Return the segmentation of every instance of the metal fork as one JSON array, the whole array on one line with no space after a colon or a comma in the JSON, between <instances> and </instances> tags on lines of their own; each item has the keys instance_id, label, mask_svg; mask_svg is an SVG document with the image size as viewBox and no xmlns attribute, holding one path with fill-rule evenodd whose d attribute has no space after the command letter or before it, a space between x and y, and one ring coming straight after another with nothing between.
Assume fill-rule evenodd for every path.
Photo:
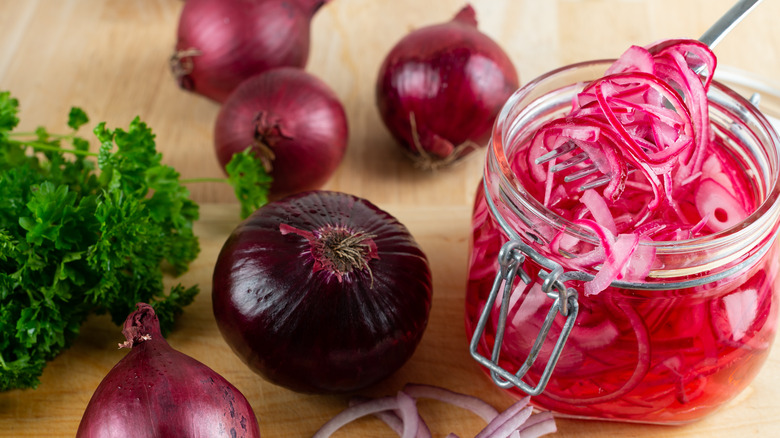
<instances>
[{"instance_id":1,"label":"metal fork","mask_svg":"<svg viewBox=\"0 0 780 438\"><path fill-rule=\"evenodd\" d=\"M727 12L700 36L699 41L713 49L730 30L738 24L753 8L763 0L738 0ZM577 147L574 142L569 141L534 160L537 165L543 164L566 155L575 151ZM550 169L551 173L559 172L570 168L584 162L590 158L587 153L583 151L553 165ZM593 162L563 177L565 182L569 182L586 178L598 172L597 166ZM583 191L608 184L611 179L611 174L605 174L580 186L578 190ZM629 173L636 170L632 168Z\"/></svg>"}]
</instances>

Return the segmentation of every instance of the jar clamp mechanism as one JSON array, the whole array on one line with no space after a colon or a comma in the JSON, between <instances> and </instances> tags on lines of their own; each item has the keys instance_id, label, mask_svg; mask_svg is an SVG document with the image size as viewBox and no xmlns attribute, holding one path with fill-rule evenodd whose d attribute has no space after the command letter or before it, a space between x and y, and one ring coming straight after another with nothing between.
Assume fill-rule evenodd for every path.
<instances>
[{"instance_id":1,"label":"jar clamp mechanism","mask_svg":"<svg viewBox=\"0 0 780 438\"><path fill-rule=\"evenodd\" d=\"M574 325L579 309L576 289L566 287L565 283L568 279L561 266L542 256L527 245L517 240L509 240L502 247L499 253L499 269L486 303L481 313L470 343L470 353L473 358L490 370L491 377L498 386L504 388L515 386L532 396L538 395L544 390L567 339ZM526 359L518 370L513 373L498 365L506 325L510 299L515 277L519 274L522 281L529 284L532 280L522 266L527 256L550 271L540 271L539 276L543 278L542 291L553 301L538 335ZM536 386L532 386L521 380L536 361L554 320L559 312L566 319L561 333L556 341L550 357ZM500 290L502 294L499 317L490 360L476 351L497 298Z\"/></svg>"},{"instance_id":2,"label":"jar clamp mechanism","mask_svg":"<svg viewBox=\"0 0 780 438\"><path fill-rule=\"evenodd\" d=\"M567 209L580 207L576 202L551 203L556 182L533 179L534 159L529 149L538 128L570 111L572 101L585 85L603 76L614 60L598 60L571 65L541 76L514 93L497 118L487 152L481 191L477 193L473 212L465 306L470 355L498 386L516 395L533 395L536 407L567 416L656 424L685 424L709 415L746 388L765 361L777 330L779 286L777 258L780 229L780 138L772 125L756 107L735 91L714 80L707 91L709 120L713 134L709 152L700 156L729 172L730 186L741 190L697 193L700 182L678 196L694 205L699 195L711 202L701 214L712 215L734 196L734 205L746 209L746 216L734 216L738 222L722 230L721 223L704 224L705 215L694 223L713 228L680 239L661 233L651 234L635 247L637 257L630 265L612 266L621 272L607 284L592 284L595 292L586 296L584 287L602 271L604 262L593 252L602 242L599 234L566 218L579 217ZM711 183L727 173L711 169ZM637 231L636 227L623 229L615 238L621 234ZM641 203L630 210L645 211ZM756 88L742 84L750 92Z\"/></svg>"}]
</instances>

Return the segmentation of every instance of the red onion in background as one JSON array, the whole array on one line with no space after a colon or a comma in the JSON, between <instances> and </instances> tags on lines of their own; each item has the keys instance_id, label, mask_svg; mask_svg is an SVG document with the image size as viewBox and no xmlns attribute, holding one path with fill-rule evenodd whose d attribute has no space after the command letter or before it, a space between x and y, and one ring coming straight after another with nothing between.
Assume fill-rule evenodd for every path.
<instances>
[{"instance_id":1,"label":"red onion in background","mask_svg":"<svg viewBox=\"0 0 780 438\"><path fill-rule=\"evenodd\" d=\"M333 91L320 79L302 70L288 67L274 69L249 78L238 87L223 104L217 117L215 128L215 146L218 159L223 169L234 155L251 146L263 161L273 180L270 190L271 199L302 191L317 189L323 186L335 171L343 158L348 144L348 125L343 105Z\"/></svg>"},{"instance_id":2,"label":"red onion in background","mask_svg":"<svg viewBox=\"0 0 780 438\"><path fill-rule=\"evenodd\" d=\"M251 368L273 383L301 392L339 393L361 389L388 377L410 358L421 339L428 322L432 293L431 274L426 256L403 224L365 199L338 192L312 191L298 194L265 205L238 226L224 244L214 269L212 299L216 321L226 341Z\"/></svg>"},{"instance_id":3,"label":"red onion in background","mask_svg":"<svg viewBox=\"0 0 780 438\"><path fill-rule=\"evenodd\" d=\"M130 347L131 351L113 367L96 389L85 411L78 429L77 438L121 437L150 438L208 437L259 438L260 434L257 419L248 401L232 384L204 364L172 348L161 335L157 316L149 304L139 303L136 310L127 317L122 331L127 340L119 347Z\"/></svg>"},{"instance_id":4,"label":"red onion in background","mask_svg":"<svg viewBox=\"0 0 780 438\"><path fill-rule=\"evenodd\" d=\"M328 0L187 0L182 9L179 21L175 51L170 60L172 72L181 87L220 102L246 78L275 67L287 66L304 68L308 60L310 37L310 24L314 15Z\"/></svg>"},{"instance_id":5,"label":"red onion in background","mask_svg":"<svg viewBox=\"0 0 780 438\"><path fill-rule=\"evenodd\" d=\"M380 69L376 86L376 100L383 122L407 153L423 168L436 168L448 166L474 151L485 146L496 116L508 98L519 86L519 79L512 62L500 46L489 37L478 30L475 12L468 4L449 22L424 27L412 32L400 40L387 55Z\"/></svg>"}]
</instances>

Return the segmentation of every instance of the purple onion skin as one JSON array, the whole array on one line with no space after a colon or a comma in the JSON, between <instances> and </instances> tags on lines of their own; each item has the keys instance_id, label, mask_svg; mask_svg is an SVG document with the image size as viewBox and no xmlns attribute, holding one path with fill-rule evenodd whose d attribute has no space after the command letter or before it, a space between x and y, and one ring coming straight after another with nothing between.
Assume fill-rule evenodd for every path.
<instances>
[{"instance_id":1,"label":"purple onion skin","mask_svg":"<svg viewBox=\"0 0 780 438\"><path fill-rule=\"evenodd\" d=\"M304 68L308 60L310 43L310 27L313 16L328 0L186 0L179 18L176 47L171 60L171 69L180 87L222 103L231 92L245 79L268 69L284 66ZM192 50L198 51L199 55L187 55Z\"/></svg>"},{"instance_id":2,"label":"purple onion skin","mask_svg":"<svg viewBox=\"0 0 780 438\"><path fill-rule=\"evenodd\" d=\"M318 189L324 185L342 162L348 143L348 123L344 108L337 96L322 80L302 70L288 67L270 70L247 79L232 93L222 106L217 116L214 133L215 148L218 160L224 169L234 154L253 146L256 153L267 161L273 179L269 196L274 200L298 192Z\"/></svg>"},{"instance_id":3,"label":"purple onion skin","mask_svg":"<svg viewBox=\"0 0 780 438\"><path fill-rule=\"evenodd\" d=\"M85 411L77 432L77 438L156 438L207 437L260 438L258 421L248 401L232 384L204 364L170 347L160 333L158 320L150 305L141 303L127 319L123 332L133 348L109 372L95 391ZM148 340L143 339L144 334L150 336Z\"/></svg>"},{"instance_id":4,"label":"purple onion skin","mask_svg":"<svg viewBox=\"0 0 780 438\"><path fill-rule=\"evenodd\" d=\"M396 371L412 356L427 326L432 294L431 275L426 256L405 227L393 217L364 199L338 192L309 191L264 205L235 229L222 248L214 270L212 300L216 320L225 339L250 368L275 384L300 392L311 393L344 393L359 390L382 380ZM376 251L367 261L369 269L355 269L339 276L339 270L322 264L305 235L326 234L329 227L340 227L351 232L371 235ZM283 234L279 229L292 227L298 231Z\"/></svg>"},{"instance_id":5,"label":"purple onion skin","mask_svg":"<svg viewBox=\"0 0 780 438\"><path fill-rule=\"evenodd\" d=\"M376 103L383 122L401 147L424 168L444 167L453 163L486 145L494 120L509 97L519 86L519 78L512 61L500 46L488 36L478 30L475 12L471 6L466 6L449 22L422 27L406 35L389 52L380 68L376 85ZM414 117L419 143L415 142L414 129L410 121L411 113Z\"/></svg>"}]
</instances>

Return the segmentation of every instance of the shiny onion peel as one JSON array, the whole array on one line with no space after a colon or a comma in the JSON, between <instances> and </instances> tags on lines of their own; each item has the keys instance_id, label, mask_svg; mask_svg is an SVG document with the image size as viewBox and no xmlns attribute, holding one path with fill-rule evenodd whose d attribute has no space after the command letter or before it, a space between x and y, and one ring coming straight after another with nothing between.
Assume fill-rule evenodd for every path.
<instances>
[{"instance_id":1,"label":"shiny onion peel","mask_svg":"<svg viewBox=\"0 0 780 438\"><path fill-rule=\"evenodd\" d=\"M486 145L494 120L507 99L519 86L518 74L509 56L497 43L477 28L476 12L468 4L450 21L420 28L406 35L387 54L380 68L376 85L375 98L382 120L397 142L417 165L425 169L434 169L448 166Z\"/></svg>"},{"instance_id":2,"label":"shiny onion peel","mask_svg":"<svg viewBox=\"0 0 780 438\"><path fill-rule=\"evenodd\" d=\"M175 50L170 59L171 70L181 88L200 94L221 103L244 79L269 69L284 66L304 68L308 60L310 41L310 27L313 16L328 0L187 0L184 4L179 18Z\"/></svg>"},{"instance_id":3,"label":"shiny onion peel","mask_svg":"<svg viewBox=\"0 0 780 438\"><path fill-rule=\"evenodd\" d=\"M158 318L149 304L139 303L136 310L129 315L124 324L123 333L127 340L119 346L131 350L107 374L96 389L85 410L76 435L77 438L127 437L140 438L194 437L259 438L260 433L257 419L249 403L242 393L224 378L207 366L191 357L172 348L161 335Z\"/></svg>"},{"instance_id":4,"label":"shiny onion peel","mask_svg":"<svg viewBox=\"0 0 780 438\"><path fill-rule=\"evenodd\" d=\"M233 155L250 147L263 162L272 179L269 196L274 200L294 193L321 188L337 169L344 157L348 143L348 123L344 108L338 97L328 85L317 77L302 70L289 67L273 69L247 79L225 101L216 118L214 133L214 145L218 160L224 170Z\"/></svg>"},{"instance_id":5,"label":"shiny onion peel","mask_svg":"<svg viewBox=\"0 0 780 438\"><path fill-rule=\"evenodd\" d=\"M297 194L264 205L238 226L224 244L214 269L212 299L214 314L221 332L229 345L255 371L271 382L299 392L322 393L343 393L359 390L384 379L401 367L412 355L420 341L427 325L432 295L431 273L426 255L405 226L392 216L363 198L333 191L311 191Z\"/></svg>"}]
</instances>

